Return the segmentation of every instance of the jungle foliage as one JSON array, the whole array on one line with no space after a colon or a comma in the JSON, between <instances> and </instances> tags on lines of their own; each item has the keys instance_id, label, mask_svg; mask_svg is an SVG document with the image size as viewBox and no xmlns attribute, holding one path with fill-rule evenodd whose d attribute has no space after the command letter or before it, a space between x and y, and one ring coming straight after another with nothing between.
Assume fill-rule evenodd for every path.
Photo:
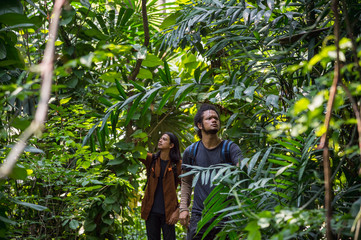
<instances>
[{"instance_id":1,"label":"jungle foliage","mask_svg":"<svg viewBox=\"0 0 361 240\"><path fill-rule=\"evenodd\" d=\"M240 146L245 156L239 167L221 165L207 169L193 167L193 173L204 181L211 179L216 187L207 201L202 224L217 215L216 224L222 220L223 229L218 238L243 239L339 239L358 238L361 221L360 174L361 119L360 108L361 5L355 0L314 1L308 0L191 0L161 4L157 1L75 0L66 2L63 8L56 45L52 95L43 135L30 138L24 153L19 158L11 175L0 180L0 239L17 239L145 239L144 224L139 215L139 203L145 178L143 168L137 159L145 156L146 152L154 152L161 132L172 131L180 138L183 149L197 138L191 121L200 103L213 103L219 108L223 125L221 136L232 140ZM41 82L38 66L44 54L54 1L24 0L4 0L0 7L0 162L4 159L34 118ZM184 237L184 229L177 227L177 234Z\"/></svg>"}]
</instances>

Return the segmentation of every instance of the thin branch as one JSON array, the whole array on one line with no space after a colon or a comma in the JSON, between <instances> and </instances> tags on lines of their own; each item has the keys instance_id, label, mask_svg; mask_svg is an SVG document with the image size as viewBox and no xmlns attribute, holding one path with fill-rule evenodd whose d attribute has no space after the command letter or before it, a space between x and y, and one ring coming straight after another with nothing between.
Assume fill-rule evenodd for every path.
<instances>
[{"instance_id":1,"label":"thin branch","mask_svg":"<svg viewBox=\"0 0 361 240\"><path fill-rule=\"evenodd\" d=\"M12 149L4 161L0 168L0 178L6 178L10 174L18 159L20 155L23 151L29 138L35 134L41 134L44 127L45 120L47 115L49 98L50 98L52 82L53 70L54 55L55 49L55 41L57 37L58 26L62 8L66 0L56 0L54 4L53 12L51 18L49 29L49 38L45 50L43 59L39 66L40 66L40 69L42 81L42 86L40 92L40 101L37 108L34 119L28 128L22 133L18 142Z\"/></svg>"},{"instance_id":2,"label":"thin branch","mask_svg":"<svg viewBox=\"0 0 361 240\"><path fill-rule=\"evenodd\" d=\"M149 44L150 39L149 30L149 26L147 12L147 0L142 0L142 16L143 20L144 36L144 41L143 46L147 48ZM129 79L134 81L140 70L140 69L143 59L137 59L136 65Z\"/></svg>"},{"instance_id":3,"label":"thin branch","mask_svg":"<svg viewBox=\"0 0 361 240\"><path fill-rule=\"evenodd\" d=\"M339 23L338 4L338 0L333 0L331 6L335 16L334 31L337 56L335 64L333 82L330 90L330 94L327 106L325 120L325 125L326 131L321 138L319 149L323 148L323 157L325 194L326 221L326 237L328 240L332 240L333 238L331 222L332 218L332 192L331 171L329 155L328 140L328 135L334 102L336 94L337 88L338 83L340 78L340 68L339 53L340 49L339 44L339 34L340 30Z\"/></svg>"}]
</instances>

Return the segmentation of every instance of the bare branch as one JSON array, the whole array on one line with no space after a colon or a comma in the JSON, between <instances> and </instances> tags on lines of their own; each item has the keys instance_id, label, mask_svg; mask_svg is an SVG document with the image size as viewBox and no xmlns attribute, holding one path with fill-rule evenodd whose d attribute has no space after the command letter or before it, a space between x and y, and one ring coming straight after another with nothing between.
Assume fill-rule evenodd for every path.
<instances>
[{"instance_id":1,"label":"bare branch","mask_svg":"<svg viewBox=\"0 0 361 240\"><path fill-rule=\"evenodd\" d=\"M321 138L319 149L323 148L323 162L324 172L325 198L326 220L326 237L328 240L332 240L333 236L331 224L332 216L332 192L331 171L329 155L328 140L328 135L334 102L337 90L337 86L340 78L340 60L339 53L340 49L339 44L340 33L338 5L338 0L332 0L332 9L334 13L335 17L334 29L335 41L337 56L335 64L333 82L330 90L330 94L327 106L325 120L325 125L326 131Z\"/></svg>"},{"instance_id":2,"label":"bare branch","mask_svg":"<svg viewBox=\"0 0 361 240\"><path fill-rule=\"evenodd\" d=\"M40 92L40 100L35 114L35 118L30 125L21 135L19 140L15 146L13 147L1 166L0 169L0 178L6 178L10 174L18 159L20 155L23 151L29 138L33 135L36 134L40 135L42 133L48 109L48 102L50 97L51 91L53 71L53 67L55 47L55 42L57 37L58 27L60 17L63 6L66 0L55 0L54 6L51 18L49 29L49 38L45 50L43 59L40 65L40 70L42 81L42 86Z\"/></svg>"},{"instance_id":3,"label":"bare branch","mask_svg":"<svg viewBox=\"0 0 361 240\"><path fill-rule=\"evenodd\" d=\"M147 0L142 0L142 15L143 19L144 37L144 41L143 46L147 48L149 44L150 37L149 32L149 27L147 11ZM129 79L134 81L140 70L140 69L143 59L138 59L136 63L136 65Z\"/></svg>"}]
</instances>

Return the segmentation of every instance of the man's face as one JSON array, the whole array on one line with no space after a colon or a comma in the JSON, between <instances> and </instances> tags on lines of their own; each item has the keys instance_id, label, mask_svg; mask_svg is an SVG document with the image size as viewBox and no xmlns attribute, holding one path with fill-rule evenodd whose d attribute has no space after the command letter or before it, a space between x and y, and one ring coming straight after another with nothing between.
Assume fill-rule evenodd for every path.
<instances>
[{"instance_id":1,"label":"man's face","mask_svg":"<svg viewBox=\"0 0 361 240\"><path fill-rule=\"evenodd\" d=\"M216 112L212 110L208 110L203 112L203 119L201 124L198 124L198 128L202 130L207 134L215 134L219 131L220 127L220 121L218 116Z\"/></svg>"}]
</instances>

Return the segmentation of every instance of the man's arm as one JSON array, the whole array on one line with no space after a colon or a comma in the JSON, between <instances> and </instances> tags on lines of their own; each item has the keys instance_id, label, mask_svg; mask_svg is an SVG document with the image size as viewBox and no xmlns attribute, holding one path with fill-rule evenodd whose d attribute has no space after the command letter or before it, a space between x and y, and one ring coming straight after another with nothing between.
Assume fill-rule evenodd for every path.
<instances>
[{"instance_id":1,"label":"man's arm","mask_svg":"<svg viewBox=\"0 0 361 240\"><path fill-rule=\"evenodd\" d=\"M189 221L189 207L191 199L192 187L193 175L187 175L189 176L182 177L181 182L182 180L181 187L181 191L180 210L180 214L179 216L180 222L183 226L188 227ZM185 171L184 171L181 173L185 173Z\"/></svg>"}]
</instances>

